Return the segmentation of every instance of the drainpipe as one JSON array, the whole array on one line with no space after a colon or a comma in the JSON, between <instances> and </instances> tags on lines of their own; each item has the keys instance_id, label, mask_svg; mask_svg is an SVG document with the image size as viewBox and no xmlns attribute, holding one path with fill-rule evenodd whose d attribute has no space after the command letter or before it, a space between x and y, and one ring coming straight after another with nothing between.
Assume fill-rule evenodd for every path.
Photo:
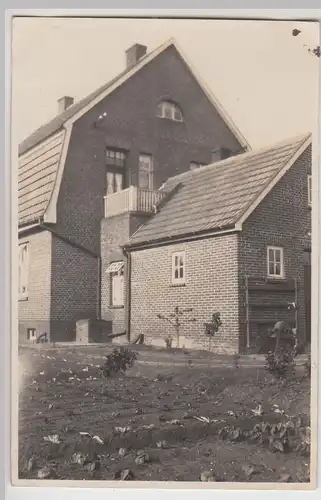
<instances>
[{"instance_id":1,"label":"drainpipe","mask_svg":"<svg viewBox=\"0 0 321 500\"><path fill-rule=\"evenodd\" d=\"M126 291L125 314L125 330L127 335L127 339L129 343L130 341L130 326L131 320L130 316L131 308L131 254L124 249L123 248L123 253L126 259L127 266L126 267Z\"/></svg>"},{"instance_id":2,"label":"drainpipe","mask_svg":"<svg viewBox=\"0 0 321 500\"><path fill-rule=\"evenodd\" d=\"M98 271L97 269L98 274L97 279L97 309L96 311L97 319L101 320L101 274L102 270L101 261L101 257L97 257L97 265Z\"/></svg>"}]
</instances>

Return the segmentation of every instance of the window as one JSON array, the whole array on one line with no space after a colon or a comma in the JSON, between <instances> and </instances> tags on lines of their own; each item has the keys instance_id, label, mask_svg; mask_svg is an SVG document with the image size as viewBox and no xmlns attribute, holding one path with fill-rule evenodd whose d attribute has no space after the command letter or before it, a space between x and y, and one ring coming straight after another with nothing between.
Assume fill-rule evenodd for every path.
<instances>
[{"instance_id":1,"label":"window","mask_svg":"<svg viewBox=\"0 0 321 500\"><path fill-rule=\"evenodd\" d=\"M29 250L28 243L23 243L19 245L18 266L18 293L20 299L27 298L28 294L28 278L29 256Z\"/></svg>"},{"instance_id":2,"label":"window","mask_svg":"<svg viewBox=\"0 0 321 500\"><path fill-rule=\"evenodd\" d=\"M183 118L182 113L179 107L175 104L171 102L166 101L162 101L164 102L159 103L158 107L157 116L174 121L182 122Z\"/></svg>"},{"instance_id":3,"label":"window","mask_svg":"<svg viewBox=\"0 0 321 500\"><path fill-rule=\"evenodd\" d=\"M312 204L312 175L308 175L308 204L311 208Z\"/></svg>"},{"instance_id":4,"label":"window","mask_svg":"<svg viewBox=\"0 0 321 500\"><path fill-rule=\"evenodd\" d=\"M107 169L106 174L106 194L108 195L120 191L124 189L125 168L126 160L126 155L124 151L110 149L106 149L105 156L106 165Z\"/></svg>"},{"instance_id":5,"label":"window","mask_svg":"<svg viewBox=\"0 0 321 500\"><path fill-rule=\"evenodd\" d=\"M107 195L112 194L118 192L122 190L124 185L124 176L122 173L112 172L107 171L106 178L107 185L106 192Z\"/></svg>"},{"instance_id":6,"label":"window","mask_svg":"<svg viewBox=\"0 0 321 500\"><path fill-rule=\"evenodd\" d=\"M144 154L139 155L139 187L143 189L153 190L153 160L152 156Z\"/></svg>"},{"instance_id":7,"label":"window","mask_svg":"<svg viewBox=\"0 0 321 500\"><path fill-rule=\"evenodd\" d=\"M196 162L191 162L190 165L190 170L194 170L202 167L206 165L205 164Z\"/></svg>"},{"instance_id":8,"label":"window","mask_svg":"<svg viewBox=\"0 0 321 500\"><path fill-rule=\"evenodd\" d=\"M283 253L283 248L269 246L267 249L267 269L268 277L281 278L284 276Z\"/></svg>"},{"instance_id":9,"label":"window","mask_svg":"<svg viewBox=\"0 0 321 500\"><path fill-rule=\"evenodd\" d=\"M113 307L124 307L124 261L118 261L110 264L106 272L110 274L111 280L111 296L110 305Z\"/></svg>"},{"instance_id":10,"label":"window","mask_svg":"<svg viewBox=\"0 0 321 500\"><path fill-rule=\"evenodd\" d=\"M27 340L29 341L36 340L36 329L34 328L28 328L27 331Z\"/></svg>"},{"instance_id":11,"label":"window","mask_svg":"<svg viewBox=\"0 0 321 500\"><path fill-rule=\"evenodd\" d=\"M109 165L113 165L119 167L123 167L125 166L126 158L126 154L122 151L110 149L106 149L106 164Z\"/></svg>"},{"instance_id":12,"label":"window","mask_svg":"<svg viewBox=\"0 0 321 500\"><path fill-rule=\"evenodd\" d=\"M185 284L185 252L176 252L172 254L172 284Z\"/></svg>"}]
</instances>

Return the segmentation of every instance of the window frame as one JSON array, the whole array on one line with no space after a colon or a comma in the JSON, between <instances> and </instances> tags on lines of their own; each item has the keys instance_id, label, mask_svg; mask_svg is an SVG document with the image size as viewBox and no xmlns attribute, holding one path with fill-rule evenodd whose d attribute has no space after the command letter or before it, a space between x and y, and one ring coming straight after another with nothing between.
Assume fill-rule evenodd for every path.
<instances>
[{"instance_id":1,"label":"window frame","mask_svg":"<svg viewBox=\"0 0 321 500\"><path fill-rule=\"evenodd\" d=\"M276 246L270 245L271 246L267 246L267 277L270 279L284 279L285 276L284 271L284 251L283 247ZM275 259L275 253L276 251L280 251L280 274L271 274L270 271L270 263L273 261L270 261L270 256L269 258L270 251L274 251L274 258L273 262L274 266L274 271L276 266L277 262Z\"/></svg>"},{"instance_id":2,"label":"window frame","mask_svg":"<svg viewBox=\"0 0 321 500\"><path fill-rule=\"evenodd\" d=\"M37 339L36 329L34 328L27 328L27 341L32 341ZM31 333L32 331L32 335Z\"/></svg>"},{"instance_id":3,"label":"window frame","mask_svg":"<svg viewBox=\"0 0 321 500\"><path fill-rule=\"evenodd\" d=\"M108 166L124 169L126 164L127 155L125 150L116 148L109 147L105 147L105 164L108 168ZM108 158L112 159L112 156L107 156L108 151L109 153L114 153L114 161L107 161ZM117 154L120 155L119 160L118 162L117 160Z\"/></svg>"},{"instance_id":4,"label":"window frame","mask_svg":"<svg viewBox=\"0 0 321 500\"><path fill-rule=\"evenodd\" d=\"M122 263L121 268L117 271L108 271L110 276L109 281L110 279L110 308L124 308L125 296L125 271L124 273L125 261L113 261L109 267L110 267L114 264ZM118 282L119 287L121 282L121 288L118 292L121 297L120 301L115 301L114 303L114 298L116 294L114 292L114 288L116 285L116 278Z\"/></svg>"},{"instance_id":5,"label":"window frame","mask_svg":"<svg viewBox=\"0 0 321 500\"><path fill-rule=\"evenodd\" d=\"M125 189L126 181L126 171L127 151L120 148L105 147L105 166L106 170L105 179L105 188L106 196L109 196L118 192L120 192L116 190L117 181L116 183L116 176L119 175L122 177L121 182L121 191ZM107 180L108 174L112 174L113 178L113 193L107 193L108 186L108 182ZM112 161L112 156L107 156L108 151L110 153L114 153L114 161ZM117 155L121 155L121 160L117 161ZM107 161L110 157L111 161Z\"/></svg>"},{"instance_id":6,"label":"window frame","mask_svg":"<svg viewBox=\"0 0 321 500\"><path fill-rule=\"evenodd\" d=\"M175 102L165 100L158 103L157 112L157 116L160 118L180 123L184 122L183 114L180 107ZM171 111L170 112L170 116L166 116L166 108ZM178 113L180 117L180 118L175 117L176 113Z\"/></svg>"},{"instance_id":7,"label":"window frame","mask_svg":"<svg viewBox=\"0 0 321 500\"><path fill-rule=\"evenodd\" d=\"M116 169L107 169L106 172L106 187L105 192L106 190L106 196L110 196L111 195L119 192L125 189L125 173L120 171ZM113 191L112 193L108 193L108 181L107 179L109 173L113 176ZM116 189L117 181L116 183L116 178L117 174L121 176L121 189L119 190Z\"/></svg>"},{"instance_id":8,"label":"window frame","mask_svg":"<svg viewBox=\"0 0 321 500\"><path fill-rule=\"evenodd\" d=\"M182 251L178 251L172 252L171 271L171 284L176 286L181 285L185 285L186 283L186 253L183 249ZM178 271L182 268L183 270L183 276L181 277L176 278L175 275L175 271L178 270ZM176 257L178 257L178 259L183 258L183 265L176 265ZM180 274L179 271L178 274Z\"/></svg>"},{"instance_id":9,"label":"window frame","mask_svg":"<svg viewBox=\"0 0 321 500\"><path fill-rule=\"evenodd\" d=\"M310 174L308 174L308 205L311 209L312 205L312 175Z\"/></svg>"},{"instance_id":10,"label":"window frame","mask_svg":"<svg viewBox=\"0 0 321 500\"><path fill-rule=\"evenodd\" d=\"M154 164L153 157L151 154L145 153L141 153L139 154L138 167L138 184L140 189L146 189L152 191L154 187ZM144 187L141 186L141 182L140 177L141 172L147 173L148 175L148 188ZM141 162L141 158L146 158L150 159L148 168L143 168L144 162Z\"/></svg>"},{"instance_id":11,"label":"window frame","mask_svg":"<svg viewBox=\"0 0 321 500\"><path fill-rule=\"evenodd\" d=\"M29 291L28 289L29 281L29 241L25 241L18 244L18 296L19 300L27 300ZM22 259L23 248L26 248L26 258L23 263ZM24 284L25 290L23 291L22 289Z\"/></svg>"}]
</instances>

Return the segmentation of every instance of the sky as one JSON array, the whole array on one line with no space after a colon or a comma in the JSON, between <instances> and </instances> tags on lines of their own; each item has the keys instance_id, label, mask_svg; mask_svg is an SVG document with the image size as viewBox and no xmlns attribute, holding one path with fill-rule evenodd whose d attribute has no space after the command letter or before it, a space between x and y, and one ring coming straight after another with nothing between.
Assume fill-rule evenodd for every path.
<instances>
[{"instance_id":1,"label":"sky","mask_svg":"<svg viewBox=\"0 0 321 500\"><path fill-rule=\"evenodd\" d=\"M291 137L313 131L318 118L319 75L320 59L308 52L307 47L314 47L319 44L319 25L313 22L270 21L162 19L46 18L15 18L13 23L12 46L12 120L13 141L19 142L40 126L55 116L58 111L57 99L67 94L79 100L125 69L125 50L135 43L146 45L149 53L170 38L175 38L186 56L228 113L253 148L264 147ZM302 31L297 37L292 36L292 28L298 28Z\"/></svg>"}]
</instances>

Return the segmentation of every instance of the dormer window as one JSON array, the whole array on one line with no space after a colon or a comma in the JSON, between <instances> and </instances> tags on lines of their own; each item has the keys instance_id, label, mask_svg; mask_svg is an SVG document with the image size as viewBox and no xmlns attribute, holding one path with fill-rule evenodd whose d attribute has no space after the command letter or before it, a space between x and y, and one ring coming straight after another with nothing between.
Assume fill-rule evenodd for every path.
<instances>
[{"instance_id":1,"label":"dormer window","mask_svg":"<svg viewBox=\"0 0 321 500\"><path fill-rule=\"evenodd\" d=\"M175 104L171 102L167 101L162 101L164 102L159 103L158 107L157 116L161 118L168 119L174 121L183 122L183 118L182 113L179 107Z\"/></svg>"}]
</instances>

